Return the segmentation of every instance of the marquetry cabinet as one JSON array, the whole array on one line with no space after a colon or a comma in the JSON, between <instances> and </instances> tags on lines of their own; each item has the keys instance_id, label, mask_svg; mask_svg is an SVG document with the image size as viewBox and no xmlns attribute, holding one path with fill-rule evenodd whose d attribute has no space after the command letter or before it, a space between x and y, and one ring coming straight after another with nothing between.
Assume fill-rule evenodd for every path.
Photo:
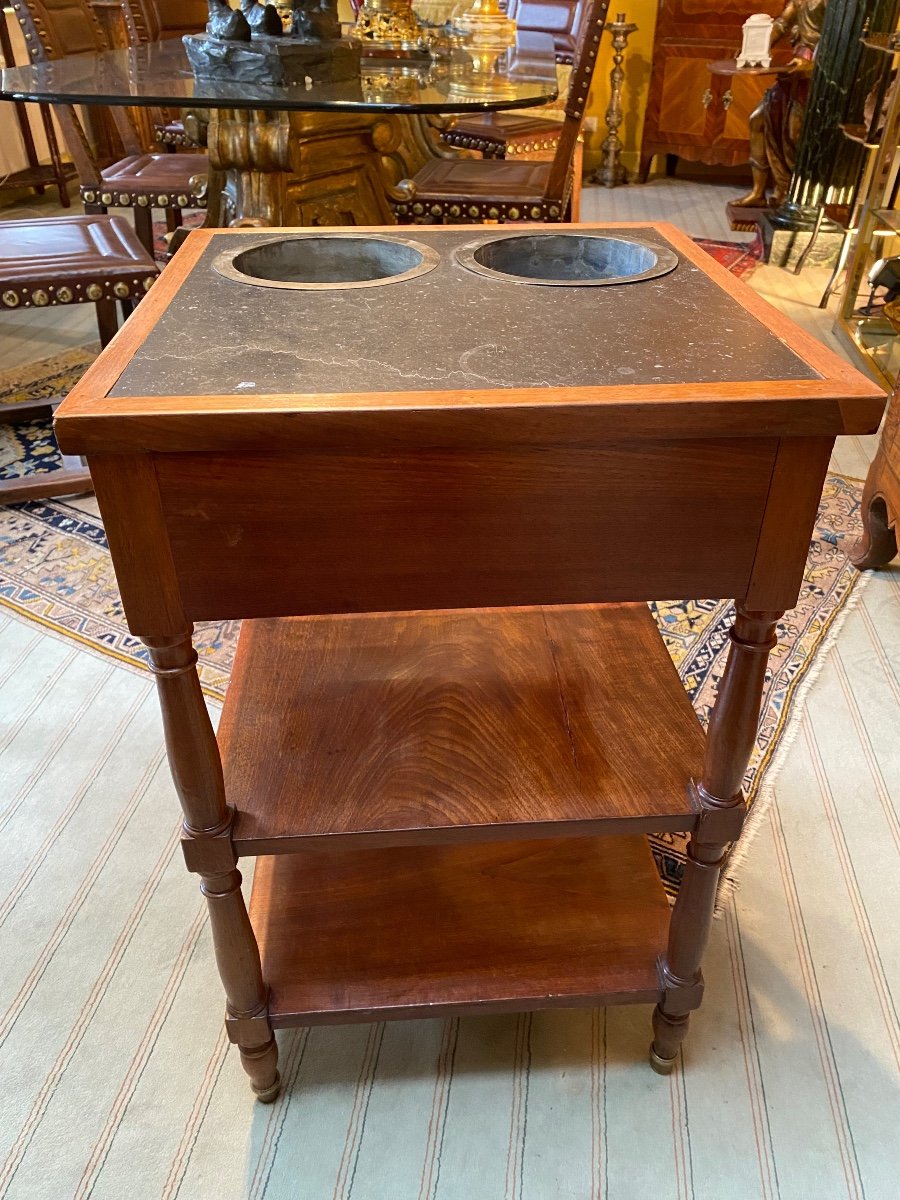
<instances>
[{"instance_id":1,"label":"marquetry cabinet","mask_svg":"<svg viewBox=\"0 0 900 1200\"><path fill-rule=\"evenodd\" d=\"M710 0L661 0L656 27L649 93L643 130L639 174L642 181L646 179L655 155L665 154L711 165L735 166L749 161L749 115L760 101L771 79L745 75L729 78L709 73L709 63L735 57L741 47L743 22L755 11L777 16L784 7L780 0L760 0L751 8L745 0L722 0L714 5Z\"/></svg>"},{"instance_id":2,"label":"marquetry cabinet","mask_svg":"<svg viewBox=\"0 0 900 1200\"><path fill-rule=\"evenodd\" d=\"M880 389L778 314L671 226L464 227L414 231L194 231L127 325L60 407L55 428L63 451L87 454L131 631L144 640L156 678L188 869L199 874L226 999L226 1026L260 1100L273 1100L279 1088L275 1031L290 1026L619 1003L655 1005L651 1064L669 1072L704 988L701 967L721 865L745 818L742 782L756 731L766 665L782 612L795 605L834 436L873 431L884 407ZM645 601L700 596L736 600L730 655L707 732L700 727ZM197 679L192 623L242 617L241 637L217 736ZM682 886L670 911L645 835L671 830L691 833ZM257 857L249 909L236 864ZM554 287L534 283L538 263L557 273Z\"/></svg>"}]
</instances>

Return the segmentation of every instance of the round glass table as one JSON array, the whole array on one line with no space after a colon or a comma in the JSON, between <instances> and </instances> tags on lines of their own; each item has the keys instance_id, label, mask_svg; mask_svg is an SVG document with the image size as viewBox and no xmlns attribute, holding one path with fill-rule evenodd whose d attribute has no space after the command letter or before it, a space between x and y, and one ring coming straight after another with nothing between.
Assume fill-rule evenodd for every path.
<instances>
[{"instance_id":1,"label":"round glass table","mask_svg":"<svg viewBox=\"0 0 900 1200\"><path fill-rule=\"evenodd\" d=\"M208 150L210 165L209 224L246 223L270 225L377 225L394 223L388 196L400 179L411 177L430 157L456 154L444 146L429 116L538 106L557 98L557 80L553 41L549 35L523 31L485 74L461 45L430 59L363 58L359 77L340 82L277 86L230 80L194 78L182 43L175 39L128 49L77 55L1 71L0 98L60 104L182 108Z\"/></svg>"}]
</instances>

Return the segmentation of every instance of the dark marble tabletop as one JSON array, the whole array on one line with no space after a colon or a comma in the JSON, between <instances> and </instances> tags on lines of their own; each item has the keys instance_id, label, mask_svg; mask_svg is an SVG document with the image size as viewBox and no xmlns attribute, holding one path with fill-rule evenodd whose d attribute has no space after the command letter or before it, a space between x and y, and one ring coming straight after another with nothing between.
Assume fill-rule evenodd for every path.
<instances>
[{"instance_id":1,"label":"dark marble tabletop","mask_svg":"<svg viewBox=\"0 0 900 1200\"><path fill-rule=\"evenodd\" d=\"M698 267L682 257L672 273L641 282L589 288L533 286L485 278L459 265L452 251L484 237L509 236L510 229L476 227L443 231L420 227L384 231L384 236L418 241L439 252L438 267L408 280L354 290L291 291L247 285L222 277L212 265L222 252L243 250L291 234L217 234L111 391L114 396L240 395L311 394L600 386L817 379L817 373ZM649 227L610 232L610 236L636 239L668 248L662 233Z\"/></svg>"}]
</instances>

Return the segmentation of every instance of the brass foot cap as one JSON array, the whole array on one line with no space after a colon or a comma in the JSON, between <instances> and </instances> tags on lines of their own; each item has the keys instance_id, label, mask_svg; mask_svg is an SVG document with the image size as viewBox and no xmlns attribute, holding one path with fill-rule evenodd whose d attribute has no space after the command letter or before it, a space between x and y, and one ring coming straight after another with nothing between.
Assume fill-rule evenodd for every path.
<instances>
[{"instance_id":1,"label":"brass foot cap","mask_svg":"<svg viewBox=\"0 0 900 1200\"><path fill-rule=\"evenodd\" d=\"M257 1090L254 1086L253 1088L256 1098L260 1103L269 1104L275 1101L279 1094L281 1089L281 1078L280 1073L276 1073L275 1081L267 1088L263 1090Z\"/></svg>"},{"instance_id":2,"label":"brass foot cap","mask_svg":"<svg viewBox=\"0 0 900 1200\"><path fill-rule=\"evenodd\" d=\"M669 1075L673 1070L676 1060L675 1058L661 1058L655 1051L654 1047L651 1045L649 1052L649 1062L652 1069L657 1073L661 1075Z\"/></svg>"}]
</instances>

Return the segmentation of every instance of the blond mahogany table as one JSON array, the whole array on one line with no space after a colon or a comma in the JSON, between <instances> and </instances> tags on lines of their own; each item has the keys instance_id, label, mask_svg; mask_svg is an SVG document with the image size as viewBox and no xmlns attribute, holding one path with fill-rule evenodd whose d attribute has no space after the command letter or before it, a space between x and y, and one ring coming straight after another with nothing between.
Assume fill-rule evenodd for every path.
<instances>
[{"instance_id":1,"label":"blond mahogany table","mask_svg":"<svg viewBox=\"0 0 900 1200\"><path fill-rule=\"evenodd\" d=\"M625 225L604 232L678 257L674 271L639 283L592 288L532 286L473 274L455 256L475 238L520 236L527 228L416 228L415 238L434 268L385 286L302 291L247 285L219 273L221 257L298 236L290 231L193 233L146 300L57 412L60 447L88 456L131 631L145 641L158 684L170 764L183 811L186 865L200 875L226 998L226 1024L260 1100L279 1091L274 1030L292 1025L618 1003L655 1003L652 1065L669 1071L703 989L701 966L720 867L746 813L741 785L756 731L766 664L781 614L796 602L833 438L875 430L885 401L880 389L767 305L673 227ZM705 736L645 605L647 599L733 596L737 605L727 666ZM245 618L217 738L197 682L192 622ZM671 913L643 835L671 829L692 833L683 882ZM248 914L236 862L259 855ZM384 229L394 252L409 254L408 238Z\"/></svg>"}]
</instances>

